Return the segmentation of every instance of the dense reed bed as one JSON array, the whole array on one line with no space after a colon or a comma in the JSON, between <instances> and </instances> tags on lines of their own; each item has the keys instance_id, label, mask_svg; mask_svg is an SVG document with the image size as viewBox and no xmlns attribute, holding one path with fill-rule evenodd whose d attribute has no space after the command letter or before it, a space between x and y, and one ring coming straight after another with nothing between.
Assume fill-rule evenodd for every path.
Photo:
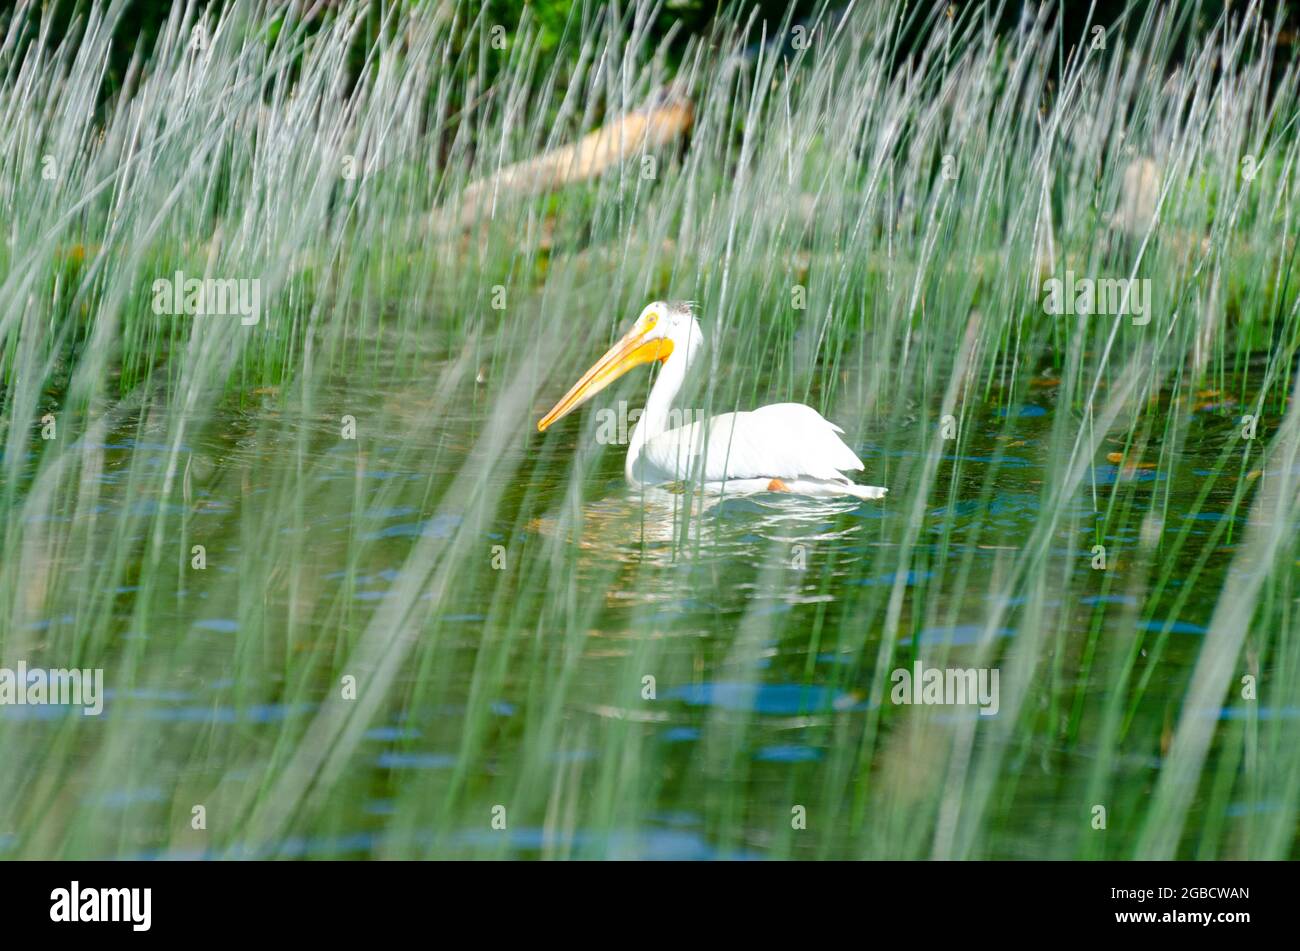
<instances>
[{"instance_id":1,"label":"dense reed bed","mask_svg":"<svg viewBox=\"0 0 1300 951\"><path fill-rule=\"evenodd\" d=\"M1208 24L1193 3L1137 4L1080 48L1063 45L1051 4L1026 8L1009 30L1001 8L851 4L796 24L727 17L710 36L653 41L657 7L578 4L557 43L530 22L498 24L478 3L351 5L305 15L234 1L218 15L182 6L119 80L108 70L122 5L98 5L60 38L29 2L7 17L0 53L0 665L102 668L109 699L98 718L61 708L0 708L0 854L25 857L242 856L1294 857L1300 777L1296 524L1300 505L1297 73L1260 3ZM601 409L645 398L640 375L541 438L535 420L651 299L694 299L711 348L686 403L707 413L800 399L839 424L889 499L860 505L698 498L691 488L645 497L622 487L622 448L597 439ZM668 105L691 111L690 132L558 189L501 173L628 115ZM998 714L891 703L891 671L916 663L999 668ZM1146 313L1045 313L1047 281L1145 281ZM257 316L167 313L175 274L259 283Z\"/></svg>"}]
</instances>

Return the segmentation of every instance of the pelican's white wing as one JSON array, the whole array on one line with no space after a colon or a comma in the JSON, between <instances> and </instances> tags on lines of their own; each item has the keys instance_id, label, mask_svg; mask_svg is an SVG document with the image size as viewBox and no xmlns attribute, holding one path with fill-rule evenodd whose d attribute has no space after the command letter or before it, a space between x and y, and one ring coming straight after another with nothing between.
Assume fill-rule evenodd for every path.
<instances>
[{"instance_id":1,"label":"pelican's white wing","mask_svg":"<svg viewBox=\"0 0 1300 951\"><path fill-rule=\"evenodd\" d=\"M677 481L701 476L705 483L737 482L746 480L801 479L851 485L844 472L862 470L862 462L840 437L843 430L826 420L815 410L803 404L784 403L765 406L753 411L725 414L663 432L647 440L637 464L636 481L649 483Z\"/></svg>"}]
</instances>

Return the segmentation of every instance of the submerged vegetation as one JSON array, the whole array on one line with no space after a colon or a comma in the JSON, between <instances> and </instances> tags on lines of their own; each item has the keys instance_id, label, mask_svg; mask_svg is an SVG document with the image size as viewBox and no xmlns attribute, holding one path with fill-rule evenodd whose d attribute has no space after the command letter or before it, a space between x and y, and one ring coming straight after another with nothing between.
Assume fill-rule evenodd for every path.
<instances>
[{"instance_id":1,"label":"submerged vegetation","mask_svg":"<svg viewBox=\"0 0 1300 951\"><path fill-rule=\"evenodd\" d=\"M214 12L181 6L110 84L122 4L94 5L60 39L30 2L8 16L0 54L0 667L103 669L104 713L0 705L0 857L364 856L1296 858L1300 701L1300 473L1297 66L1260 3L1207 22L1196 3L1139 4L1067 47L1049 3L1006 21L1001 8L849 3L795 24L729 14L702 35L657 42L650 6L575 5L565 26L495 22L480 3L344 5L310 17L237 0ZM633 376L542 437L536 419L650 299L692 298L711 346L685 405L710 413L797 399L839 424L887 501L837 503L633 492L622 483L622 447L597 438L599 410L644 399L646 376ZM915 665L999 670L997 711L894 702L892 672ZM154 307L158 280L258 281L260 320L210 313ZM1110 308L1053 307L1047 281L1111 293ZM609 128L584 175L546 156ZM1122 280L1145 293L1142 315L1115 296Z\"/></svg>"}]
</instances>

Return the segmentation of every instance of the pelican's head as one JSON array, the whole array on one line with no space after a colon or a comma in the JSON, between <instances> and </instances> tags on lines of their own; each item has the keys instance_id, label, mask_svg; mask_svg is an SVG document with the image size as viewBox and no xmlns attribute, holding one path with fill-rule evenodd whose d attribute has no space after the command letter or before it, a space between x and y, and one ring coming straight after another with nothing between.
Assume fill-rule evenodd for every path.
<instances>
[{"instance_id":1,"label":"pelican's head","mask_svg":"<svg viewBox=\"0 0 1300 951\"><path fill-rule=\"evenodd\" d=\"M694 355L703 341L703 336L689 303L656 301L645 307L629 331L602 356L537 424L539 432L543 432L550 426L590 399L614 381L636 366L657 361L665 364L674 353Z\"/></svg>"}]
</instances>

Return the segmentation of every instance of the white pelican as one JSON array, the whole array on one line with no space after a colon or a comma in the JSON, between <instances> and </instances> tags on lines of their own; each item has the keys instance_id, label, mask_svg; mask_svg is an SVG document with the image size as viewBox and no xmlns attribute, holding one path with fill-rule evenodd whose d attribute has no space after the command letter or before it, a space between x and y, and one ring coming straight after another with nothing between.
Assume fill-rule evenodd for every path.
<instances>
[{"instance_id":1,"label":"white pelican","mask_svg":"<svg viewBox=\"0 0 1300 951\"><path fill-rule=\"evenodd\" d=\"M704 337L688 303L655 301L644 309L629 332L608 350L537 424L541 433L637 365L658 361L663 365L630 438L624 473L635 487L699 480L705 492L746 493L772 491L817 496L853 496L863 499L882 499L887 489L853 483L844 473L863 469L863 463L838 435L844 432L807 405L792 403L771 404L752 411L729 413L670 429L671 403L684 382L689 367L702 350Z\"/></svg>"}]
</instances>

